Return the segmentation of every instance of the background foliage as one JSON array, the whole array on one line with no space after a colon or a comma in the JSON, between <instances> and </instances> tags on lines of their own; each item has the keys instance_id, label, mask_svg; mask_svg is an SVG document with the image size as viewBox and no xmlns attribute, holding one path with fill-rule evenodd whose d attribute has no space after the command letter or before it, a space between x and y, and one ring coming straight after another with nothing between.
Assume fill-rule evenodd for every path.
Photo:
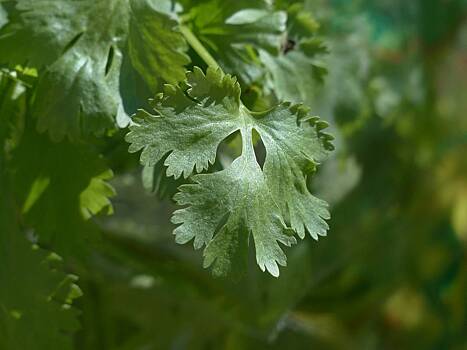
<instances>
[{"instance_id":1,"label":"background foliage","mask_svg":"<svg viewBox=\"0 0 467 350\"><path fill-rule=\"evenodd\" d=\"M155 0L9 0L0 2L0 349L310 349L467 349L467 117L467 3L462 0L367 1L322 0L288 1ZM162 90L162 84L183 82L186 69L206 68L210 58L186 42L192 34L226 73L236 75L242 88L242 101L252 110L263 110L284 100L308 105L313 113L329 122L335 149L308 186L330 204L329 236L318 241L307 239L287 250L288 262L277 279L258 270L251 255L246 275L240 278L215 278L203 268L201 254L188 245L175 245L170 217L176 206L171 199L184 180L165 177L163 161L142 167L124 139L131 116L140 107L150 108L146 100ZM223 140L209 172L225 168L241 151L239 135ZM264 156L264 147L257 141L256 154Z\"/></svg>"}]
</instances>

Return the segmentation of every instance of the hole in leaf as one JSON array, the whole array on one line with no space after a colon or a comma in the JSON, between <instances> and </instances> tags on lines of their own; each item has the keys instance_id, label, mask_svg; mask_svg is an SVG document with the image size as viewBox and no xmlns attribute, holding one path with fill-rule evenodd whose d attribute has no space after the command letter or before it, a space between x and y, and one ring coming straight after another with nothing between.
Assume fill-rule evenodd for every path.
<instances>
[{"instance_id":1,"label":"hole in leaf","mask_svg":"<svg viewBox=\"0 0 467 350\"><path fill-rule=\"evenodd\" d=\"M63 50L63 54L65 53L73 47L78 41L84 33L82 32L81 32L71 39L69 43L65 46Z\"/></svg>"},{"instance_id":2,"label":"hole in leaf","mask_svg":"<svg viewBox=\"0 0 467 350\"><path fill-rule=\"evenodd\" d=\"M216 160L215 165L217 165L220 169L224 169L228 167L233 161L241 155L242 147L242 140L241 135L239 130L238 130L226 137L219 145L217 149Z\"/></svg>"},{"instance_id":3,"label":"hole in leaf","mask_svg":"<svg viewBox=\"0 0 467 350\"><path fill-rule=\"evenodd\" d=\"M254 145L254 149L257 162L261 168L262 170L264 165L266 157L266 149L264 144L258 132L254 129L253 128L253 133L252 137Z\"/></svg>"},{"instance_id":4,"label":"hole in leaf","mask_svg":"<svg viewBox=\"0 0 467 350\"><path fill-rule=\"evenodd\" d=\"M112 64L114 57L114 49L112 45L109 49L108 55L105 68L105 75L107 76L109 72L112 65Z\"/></svg>"}]
</instances>

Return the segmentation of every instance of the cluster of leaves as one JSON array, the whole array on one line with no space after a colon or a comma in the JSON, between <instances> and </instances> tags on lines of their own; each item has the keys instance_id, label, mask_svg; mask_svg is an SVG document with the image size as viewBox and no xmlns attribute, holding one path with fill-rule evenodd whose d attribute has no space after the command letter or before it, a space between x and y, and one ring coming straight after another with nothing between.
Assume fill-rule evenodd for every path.
<instances>
[{"instance_id":1,"label":"cluster of leaves","mask_svg":"<svg viewBox=\"0 0 467 350\"><path fill-rule=\"evenodd\" d=\"M210 279L197 267L198 258L188 250L172 249L170 234L173 227L156 217L143 222L132 216L147 217L156 211L170 211L172 207L149 198L143 202L131 175L118 178L116 184L121 202L117 204L118 213L105 224L113 240L112 251L103 252L93 265L107 272L106 279L90 278L88 284L98 285L99 295L87 300L90 308L96 304L114 319L127 321L133 327L130 331L119 321L98 322L109 327L104 335L85 332L91 345L103 340L109 349L115 348L121 338L121 330L126 329L127 347L257 349L395 349L465 349L467 271L465 248L465 142L465 80L458 77L465 70L465 23L458 21L460 1L361 1L357 2L310 0L301 5L304 13L314 13L319 20L330 52L325 58L330 69L324 83L307 96L314 111L329 118L336 140L337 151L319 170L312 188L332 205L331 239L322 240L318 246L306 241L288 253L287 269L283 269L278 281L252 271L238 285ZM278 9L288 9L291 1L275 2ZM129 310L121 310L121 300L128 300ZM88 329L95 328L96 322L88 320ZM232 140L228 146L237 148L237 140ZM265 100L257 99L259 108Z\"/></svg>"},{"instance_id":2,"label":"cluster of leaves","mask_svg":"<svg viewBox=\"0 0 467 350\"><path fill-rule=\"evenodd\" d=\"M62 259L56 254L40 249L34 242L35 238L28 239L25 234L27 224L23 220L30 220L37 223L38 230L44 230L44 234L51 234L55 229L54 222L50 228L39 223L44 221L44 212L28 215L42 191L46 191L48 195L53 196L53 191L47 190L50 180L47 173L43 172L43 176L27 177L40 169L30 168L26 160L30 160L29 155L24 158L15 154L22 147L28 147L26 151L33 153L40 143L28 144L19 141L30 135L25 135L25 113L27 106L26 87L15 72L4 71L0 72L0 119L2 126L0 137L0 145L2 153L0 159L0 301L0 345L6 349L48 348L52 344L62 349L72 349L72 342L70 336L78 327L77 312L71 306L72 300L82 295L79 288L75 283L78 277L62 272ZM30 186L27 199L21 198L23 186ZM60 218L60 213L51 213L51 217ZM37 327L47 319L47 327ZM36 158L40 160L43 155L39 153Z\"/></svg>"},{"instance_id":3,"label":"cluster of leaves","mask_svg":"<svg viewBox=\"0 0 467 350\"><path fill-rule=\"evenodd\" d=\"M465 194L465 128L462 65L462 14L462 0L372 1L268 0L0 0L0 349L112 349L304 349L464 348L467 305ZM310 238L291 248L286 247L309 234L315 239L327 232L328 206L311 192L333 205L332 237L317 245ZM330 122L337 149L322 166L317 166L332 151L331 137L322 130L327 124L310 114L301 102ZM236 279L213 279L203 265L219 275L244 271ZM193 241L194 248L203 248L204 264L190 246L173 244L173 232L178 243ZM274 276L286 261L279 280L246 265L255 263ZM139 160L143 163L142 190Z\"/></svg>"},{"instance_id":4,"label":"cluster of leaves","mask_svg":"<svg viewBox=\"0 0 467 350\"><path fill-rule=\"evenodd\" d=\"M15 163L32 156L32 173L18 175L31 184L23 198L27 210L41 200L35 207L42 211L52 202L54 206L63 201L63 210L73 202L63 194L71 193L73 198L80 197L80 209L77 203L58 218L37 216L34 227L43 244L51 244L56 251L65 252L68 245L79 246L78 212L87 217L111 205L106 198L114 193L104 182L112 176L98 161L93 162L86 150L77 149L76 143L88 143L92 135L103 135L129 123L126 106L141 98L141 91L158 91L164 83L178 83L184 81L187 86L167 85L152 107L161 115L132 121L134 131L129 134L130 152L143 148L142 163L152 168L167 156L160 170L168 176L188 178L192 173L205 171L215 161L217 148L224 138L240 129L245 152L225 174L245 182L241 185L222 179L207 178L212 187L194 197L187 196L185 186L177 200L182 205L197 202L199 206L177 212L173 221L183 223L176 232L178 242L186 242L195 237L196 249L213 241L207 253L206 266L218 260L216 272L224 274L238 257L244 257L251 232L256 248L258 265L276 276L280 273L276 264L286 265L286 257L276 242L290 246L294 241L288 226L302 238L306 230L315 238L326 233L327 226L323 219L329 217L325 203L310 195L306 182L308 176L332 147L330 135L320 131L328 125L308 116L306 108L284 104L262 113L252 114L240 100L241 86L233 78L211 68L205 77L197 67L185 80L185 66L192 62L187 53L187 40L203 58L204 44L216 54L222 67L227 71L238 72L246 87L269 74L274 82L281 69L270 64L272 60L284 60L281 48L286 37L287 13L260 1L245 9L245 4L235 3L225 7L216 1L185 5L187 21L179 26L179 7L168 1L157 3L142 0L111 3L104 1L63 2L18 0L4 4L7 20L0 33L0 46L5 64L33 67L39 71L29 109L25 139L13 156ZM267 154L264 175L254 155L252 136L254 129L266 145ZM315 52L307 39L298 42L300 56L313 56L323 48L314 39ZM34 123L38 133L47 133L52 141L70 140L55 153L53 147L41 148L46 136L36 135ZM217 208L225 194L219 191L232 190L238 186L245 194ZM277 98L286 97L288 85L278 81ZM64 166L63 171L56 165L62 157L74 159L77 163ZM58 233L71 223L67 243L61 242ZM220 222L232 213L233 222L227 221L224 233ZM65 182L73 172L84 179ZM251 220L261 211L265 212L259 223ZM234 171L235 166L250 169L244 172ZM28 151L31 146L41 157L36 157ZM81 187L89 178L93 178L84 191ZM33 45L26 44L26 38L33 38ZM199 182L205 177L193 177L194 182ZM284 201L282 194L288 192L288 199ZM250 204L257 201L257 207Z\"/></svg>"},{"instance_id":5,"label":"cluster of leaves","mask_svg":"<svg viewBox=\"0 0 467 350\"><path fill-rule=\"evenodd\" d=\"M114 213L110 199L117 193L108 182L115 172L127 173L138 167L133 157L125 151L124 128L131 125L127 138L131 153L142 149L143 183L162 197L175 195L176 204L186 207L175 212L171 221L179 225L174 231L177 243L193 241L195 248L204 247L204 266L211 266L216 276L234 272L242 275L247 270L249 252L253 246L258 266L274 276L279 276L279 265L286 266L286 255L280 245L290 246L307 233L316 239L327 234L328 204L310 194L309 180L332 149L332 136L323 131L328 125L299 104L327 72L317 58L327 51L316 35L318 26L310 14L301 17L301 5L289 7L264 1L174 1L130 0L106 1L9 0L0 2L0 156L1 188L0 252L0 346L9 349L71 348L69 334L76 329L76 313L70 303L80 294L75 275L61 274L58 253L73 270L86 264L98 241L100 228L94 216ZM259 146L264 146L265 159L260 159ZM140 111L131 117L141 106L154 112ZM49 323L41 327L40 317Z\"/></svg>"}]
</instances>

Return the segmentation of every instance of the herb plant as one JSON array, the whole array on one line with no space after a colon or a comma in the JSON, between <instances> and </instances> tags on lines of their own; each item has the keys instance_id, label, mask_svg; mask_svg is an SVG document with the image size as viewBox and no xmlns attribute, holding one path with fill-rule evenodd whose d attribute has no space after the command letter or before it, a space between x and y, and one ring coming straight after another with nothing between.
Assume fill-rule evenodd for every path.
<instances>
[{"instance_id":1,"label":"herb plant","mask_svg":"<svg viewBox=\"0 0 467 350\"><path fill-rule=\"evenodd\" d=\"M173 214L175 241L180 244L192 241L195 249L204 248L204 267L211 267L215 275L243 275L249 268L248 252L254 250L259 269L279 277L279 265L286 266L286 255L281 246L291 246L308 234L315 239L327 234L329 214L326 202L311 195L309 180L332 148L332 136L322 131L328 126L301 104L303 93L319 83L325 71L318 58L327 51L316 35L317 26L312 16L295 20L296 7L287 13L287 8L261 1L219 1L85 0L15 0L0 2L0 95L1 151L0 290L1 322L0 341L4 349L22 349L71 348L67 334L77 328L76 312L70 303L82 293L75 283L77 276L63 274L63 262L85 261L100 237L95 217L113 213L111 198L117 194L110 184L113 174L138 167L131 155L122 151L128 141L130 153L142 150L143 182L161 195L169 194L180 207ZM45 314L51 322L47 332L28 332ZM298 82L291 81L302 63L309 68ZM110 146L118 149L118 156L109 151ZM231 156L236 147L240 152L238 156ZM260 159L262 145L264 159Z\"/></svg>"}]
</instances>

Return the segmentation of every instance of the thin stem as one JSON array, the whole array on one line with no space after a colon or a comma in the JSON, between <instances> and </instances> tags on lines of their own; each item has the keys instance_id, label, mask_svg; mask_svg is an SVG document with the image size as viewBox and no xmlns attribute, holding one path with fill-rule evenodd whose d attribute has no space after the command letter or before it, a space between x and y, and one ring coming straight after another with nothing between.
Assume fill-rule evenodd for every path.
<instances>
[{"instance_id":1,"label":"thin stem","mask_svg":"<svg viewBox=\"0 0 467 350\"><path fill-rule=\"evenodd\" d=\"M216 69L220 69L219 65L203 45L188 27L182 24L180 27L181 34L182 33L187 41L194 50L203 60L208 66Z\"/></svg>"}]
</instances>

